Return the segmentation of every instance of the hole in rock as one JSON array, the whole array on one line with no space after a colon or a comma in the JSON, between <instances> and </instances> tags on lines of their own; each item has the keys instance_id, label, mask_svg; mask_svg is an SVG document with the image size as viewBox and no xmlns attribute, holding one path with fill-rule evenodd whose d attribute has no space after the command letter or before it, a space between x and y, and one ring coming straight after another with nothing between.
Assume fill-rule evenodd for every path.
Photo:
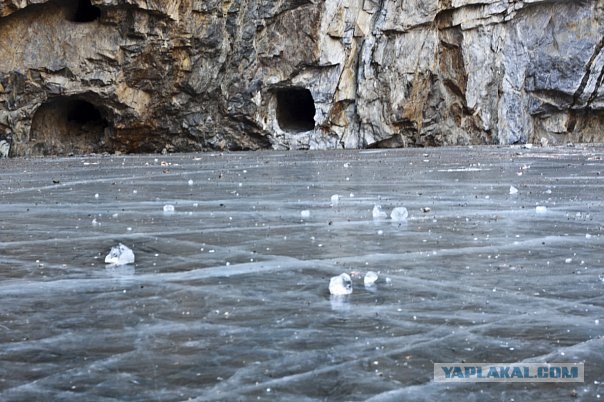
<instances>
[{"instance_id":1,"label":"hole in rock","mask_svg":"<svg viewBox=\"0 0 604 402\"><path fill-rule=\"evenodd\" d=\"M109 133L109 125L101 109L84 99L67 97L62 97L51 100L40 106L33 116L30 137L32 144L32 154L42 155L65 154L71 153L78 154L106 151L106 137Z\"/></svg>"},{"instance_id":2,"label":"hole in rock","mask_svg":"<svg viewBox=\"0 0 604 402\"><path fill-rule=\"evenodd\" d=\"M92 5L90 0L73 0L77 2L77 5L73 14L70 20L73 22L82 23L92 22L96 20L100 17L101 13L100 8Z\"/></svg>"},{"instance_id":3,"label":"hole in rock","mask_svg":"<svg viewBox=\"0 0 604 402\"><path fill-rule=\"evenodd\" d=\"M315 126L314 116L316 111L313 97L310 91L304 88L289 88L285 89L281 89L276 92L276 99L277 103L276 110L277 120L281 129L288 131L295 131L297 132L313 130Z\"/></svg>"}]
</instances>

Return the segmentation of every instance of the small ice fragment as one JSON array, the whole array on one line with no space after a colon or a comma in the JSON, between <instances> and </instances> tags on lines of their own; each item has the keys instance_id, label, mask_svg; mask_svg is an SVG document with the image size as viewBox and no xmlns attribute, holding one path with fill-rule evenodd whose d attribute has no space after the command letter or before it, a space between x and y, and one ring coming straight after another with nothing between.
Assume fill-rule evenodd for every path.
<instances>
[{"instance_id":1,"label":"small ice fragment","mask_svg":"<svg viewBox=\"0 0 604 402\"><path fill-rule=\"evenodd\" d=\"M567 258L566 260L565 258L565 263L569 264L570 263L573 261L572 258Z\"/></svg>"},{"instance_id":2,"label":"small ice fragment","mask_svg":"<svg viewBox=\"0 0 604 402\"><path fill-rule=\"evenodd\" d=\"M163 206L163 211L166 213L171 213L175 212L175 207L172 205L168 204Z\"/></svg>"},{"instance_id":3,"label":"small ice fragment","mask_svg":"<svg viewBox=\"0 0 604 402\"><path fill-rule=\"evenodd\" d=\"M125 265L135 263L135 257L133 251L123 244L120 243L116 246L112 247L111 251L105 258L105 264L121 265Z\"/></svg>"},{"instance_id":4,"label":"small ice fragment","mask_svg":"<svg viewBox=\"0 0 604 402\"><path fill-rule=\"evenodd\" d=\"M188 179L188 184L189 186L193 186L194 184L194 182L191 178L189 181Z\"/></svg>"},{"instance_id":5,"label":"small ice fragment","mask_svg":"<svg viewBox=\"0 0 604 402\"><path fill-rule=\"evenodd\" d=\"M541 214L546 213L547 211L547 207L545 206L537 206L536 209L536 213Z\"/></svg>"},{"instance_id":6,"label":"small ice fragment","mask_svg":"<svg viewBox=\"0 0 604 402\"><path fill-rule=\"evenodd\" d=\"M390 215L392 220L394 221L401 222L406 221L408 217L408 210L404 207L396 207L398 208L394 208Z\"/></svg>"},{"instance_id":7,"label":"small ice fragment","mask_svg":"<svg viewBox=\"0 0 604 402\"><path fill-rule=\"evenodd\" d=\"M518 193L518 189L516 187L512 186L510 186L509 193L511 195L519 194Z\"/></svg>"},{"instance_id":8,"label":"small ice fragment","mask_svg":"<svg viewBox=\"0 0 604 402\"><path fill-rule=\"evenodd\" d=\"M341 275L330 278L329 289L330 293L337 296L348 295L352 293L352 281L350 276L346 273L342 273Z\"/></svg>"},{"instance_id":9,"label":"small ice fragment","mask_svg":"<svg viewBox=\"0 0 604 402\"><path fill-rule=\"evenodd\" d=\"M387 217L387 216L386 212L382 211L382 209L381 205L375 204L372 211L372 215L374 219L383 219Z\"/></svg>"},{"instance_id":10,"label":"small ice fragment","mask_svg":"<svg viewBox=\"0 0 604 402\"><path fill-rule=\"evenodd\" d=\"M302 218L309 218L310 216L310 210L303 210L302 212L301 210L301 214L300 212Z\"/></svg>"},{"instance_id":11,"label":"small ice fragment","mask_svg":"<svg viewBox=\"0 0 604 402\"><path fill-rule=\"evenodd\" d=\"M364 285L367 286L373 286L377 280L378 279L378 275L376 272L372 271L369 271L365 274L364 279Z\"/></svg>"},{"instance_id":12,"label":"small ice fragment","mask_svg":"<svg viewBox=\"0 0 604 402\"><path fill-rule=\"evenodd\" d=\"M334 206L338 205L339 203L339 195L336 194L331 196L331 205Z\"/></svg>"}]
</instances>

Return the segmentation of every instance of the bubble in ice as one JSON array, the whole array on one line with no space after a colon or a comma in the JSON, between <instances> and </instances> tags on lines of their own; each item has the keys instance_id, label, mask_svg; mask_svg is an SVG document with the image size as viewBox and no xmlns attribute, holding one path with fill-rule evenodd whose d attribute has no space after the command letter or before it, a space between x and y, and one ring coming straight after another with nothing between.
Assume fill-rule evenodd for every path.
<instances>
[{"instance_id":1,"label":"bubble in ice","mask_svg":"<svg viewBox=\"0 0 604 402\"><path fill-rule=\"evenodd\" d=\"M309 218L310 216L310 210L302 210L300 214L302 218Z\"/></svg>"},{"instance_id":2,"label":"bubble in ice","mask_svg":"<svg viewBox=\"0 0 604 402\"><path fill-rule=\"evenodd\" d=\"M536 210L536 213L541 214L543 214L547 212L547 207L545 206L537 206L535 210Z\"/></svg>"},{"instance_id":3,"label":"bubble in ice","mask_svg":"<svg viewBox=\"0 0 604 402\"><path fill-rule=\"evenodd\" d=\"M364 285L367 286L373 286L377 280L378 279L378 275L376 272L372 271L369 271L365 274L364 279Z\"/></svg>"},{"instance_id":4,"label":"bubble in ice","mask_svg":"<svg viewBox=\"0 0 604 402\"><path fill-rule=\"evenodd\" d=\"M331 205L334 206L338 205L339 203L339 195L336 194L331 196Z\"/></svg>"},{"instance_id":5,"label":"bubble in ice","mask_svg":"<svg viewBox=\"0 0 604 402\"><path fill-rule=\"evenodd\" d=\"M171 213L175 212L175 208L174 205L168 204L167 204L163 206L163 211L166 213Z\"/></svg>"},{"instance_id":6,"label":"bubble in ice","mask_svg":"<svg viewBox=\"0 0 604 402\"><path fill-rule=\"evenodd\" d=\"M390 216L393 221L402 222L406 221L408 217L408 210L404 207L398 207L393 209Z\"/></svg>"},{"instance_id":7,"label":"bubble in ice","mask_svg":"<svg viewBox=\"0 0 604 402\"><path fill-rule=\"evenodd\" d=\"M511 195L519 194L518 193L518 189L516 187L512 186L510 186L509 193Z\"/></svg>"},{"instance_id":8,"label":"bubble in ice","mask_svg":"<svg viewBox=\"0 0 604 402\"><path fill-rule=\"evenodd\" d=\"M372 215L374 219L385 219L387 216L386 212L383 211L381 205L375 204L372 211Z\"/></svg>"},{"instance_id":9,"label":"bubble in ice","mask_svg":"<svg viewBox=\"0 0 604 402\"><path fill-rule=\"evenodd\" d=\"M112 247L111 251L105 258L105 264L122 265L133 264L135 261L135 257L133 251L129 248L121 243L116 246Z\"/></svg>"},{"instance_id":10,"label":"bubble in ice","mask_svg":"<svg viewBox=\"0 0 604 402\"><path fill-rule=\"evenodd\" d=\"M352 279L347 273L343 273L339 275L331 278L329 285L329 290L331 294L337 296L348 295L352 293Z\"/></svg>"}]
</instances>

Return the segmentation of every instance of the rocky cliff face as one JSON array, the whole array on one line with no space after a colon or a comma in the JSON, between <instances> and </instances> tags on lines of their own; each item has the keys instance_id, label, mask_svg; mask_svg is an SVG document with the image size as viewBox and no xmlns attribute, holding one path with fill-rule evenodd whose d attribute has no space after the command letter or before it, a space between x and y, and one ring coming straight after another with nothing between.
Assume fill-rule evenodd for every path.
<instances>
[{"instance_id":1,"label":"rocky cliff face","mask_svg":"<svg viewBox=\"0 0 604 402\"><path fill-rule=\"evenodd\" d=\"M604 1L508 0L0 0L0 139L12 145L10 155L29 155L104 152L148 152L210 149L308 148L430 146L457 144L505 144L531 142L592 142L604 140Z\"/></svg>"}]
</instances>

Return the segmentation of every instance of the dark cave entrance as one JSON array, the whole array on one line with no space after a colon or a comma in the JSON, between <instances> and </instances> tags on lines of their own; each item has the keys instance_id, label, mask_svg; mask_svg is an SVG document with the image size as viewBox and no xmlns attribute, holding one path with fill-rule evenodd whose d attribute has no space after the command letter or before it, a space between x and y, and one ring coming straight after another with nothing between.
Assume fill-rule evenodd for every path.
<instances>
[{"instance_id":1,"label":"dark cave entrance","mask_svg":"<svg viewBox=\"0 0 604 402\"><path fill-rule=\"evenodd\" d=\"M315 126L314 116L316 112L314 101L311 92L306 88L295 88L279 89L276 93L276 109L277 121L281 129L287 131L301 132L313 130Z\"/></svg>"},{"instance_id":2,"label":"dark cave entrance","mask_svg":"<svg viewBox=\"0 0 604 402\"><path fill-rule=\"evenodd\" d=\"M86 100L75 97L62 97L51 100L40 106L33 116L30 134L31 153L35 155L48 155L81 154L105 151L107 137L111 131L110 126L101 108Z\"/></svg>"},{"instance_id":3,"label":"dark cave entrance","mask_svg":"<svg viewBox=\"0 0 604 402\"><path fill-rule=\"evenodd\" d=\"M70 19L70 21L78 23L85 23L92 22L96 20L101 17L101 9L91 4L91 0L74 0L77 4L74 12Z\"/></svg>"}]
</instances>

